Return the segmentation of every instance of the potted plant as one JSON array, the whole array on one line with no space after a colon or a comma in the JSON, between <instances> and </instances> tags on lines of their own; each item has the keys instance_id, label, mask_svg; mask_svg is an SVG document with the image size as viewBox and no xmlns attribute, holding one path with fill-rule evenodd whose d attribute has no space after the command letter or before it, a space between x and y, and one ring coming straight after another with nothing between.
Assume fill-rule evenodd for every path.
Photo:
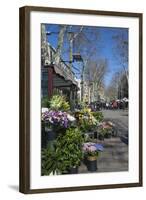
<instances>
[{"instance_id":1,"label":"potted plant","mask_svg":"<svg viewBox=\"0 0 146 200\"><path fill-rule=\"evenodd\" d=\"M92 114L98 122L101 122L103 120L103 116L102 112L95 111L97 112L92 112Z\"/></svg>"},{"instance_id":2,"label":"potted plant","mask_svg":"<svg viewBox=\"0 0 146 200\"><path fill-rule=\"evenodd\" d=\"M49 108L50 104L49 102L49 98L46 96L44 97L42 97L41 100L41 107L44 108Z\"/></svg>"},{"instance_id":3,"label":"potted plant","mask_svg":"<svg viewBox=\"0 0 146 200\"><path fill-rule=\"evenodd\" d=\"M75 116L77 120L78 124L79 128L80 126L81 131L85 133L85 132L89 132L93 131L93 130L96 126L98 123L98 122L92 114L91 109L87 108L85 108L80 111L75 112Z\"/></svg>"},{"instance_id":4,"label":"potted plant","mask_svg":"<svg viewBox=\"0 0 146 200\"><path fill-rule=\"evenodd\" d=\"M52 129L50 123L46 122L47 121L42 121L41 137L41 144L42 148L46 148L48 143L49 142L54 140L55 138L56 140L56 134Z\"/></svg>"},{"instance_id":5,"label":"potted plant","mask_svg":"<svg viewBox=\"0 0 146 200\"><path fill-rule=\"evenodd\" d=\"M102 141L104 140L105 132L105 130L103 129L99 131L98 135L98 139Z\"/></svg>"},{"instance_id":6,"label":"potted plant","mask_svg":"<svg viewBox=\"0 0 146 200\"><path fill-rule=\"evenodd\" d=\"M70 127L71 125L75 120L75 118L66 112L60 111L48 110L50 111L47 111L43 113L42 114L42 124L44 124L45 128L41 130L45 130L45 134L47 135L48 140L51 140L56 139L60 132L61 133L65 133L66 129Z\"/></svg>"},{"instance_id":7,"label":"potted plant","mask_svg":"<svg viewBox=\"0 0 146 200\"><path fill-rule=\"evenodd\" d=\"M59 169L58 165L59 166L57 161L56 160L57 156L54 146L56 146L52 143L49 143L46 148L43 148L41 154L41 175L44 176L52 174L54 175L55 174L59 174Z\"/></svg>"},{"instance_id":8,"label":"potted plant","mask_svg":"<svg viewBox=\"0 0 146 200\"><path fill-rule=\"evenodd\" d=\"M61 173L77 173L77 169L80 164L82 159L83 159L82 144L84 141L80 131L78 128L73 127L68 129L67 129L65 134L59 136L56 141L56 146L57 160L60 164L60 169Z\"/></svg>"},{"instance_id":9,"label":"potted plant","mask_svg":"<svg viewBox=\"0 0 146 200\"><path fill-rule=\"evenodd\" d=\"M53 95L52 98L51 97L49 104L50 102L50 109L53 110L69 111L70 109L69 103L67 102L65 96L61 95Z\"/></svg>"},{"instance_id":10,"label":"potted plant","mask_svg":"<svg viewBox=\"0 0 146 200\"><path fill-rule=\"evenodd\" d=\"M103 151L103 146L100 144L93 143L91 142L87 142L89 143L84 143L83 146L83 150L85 157L87 160L87 167L88 171L94 172L97 171L97 158L99 154L100 151Z\"/></svg>"},{"instance_id":11,"label":"potted plant","mask_svg":"<svg viewBox=\"0 0 146 200\"><path fill-rule=\"evenodd\" d=\"M104 138L111 138L112 136L113 127L112 126L110 122L103 122L99 125L98 130L99 134L98 139L100 140L104 140Z\"/></svg>"},{"instance_id":12,"label":"potted plant","mask_svg":"<svg viewBox=\"0 0 146 200\"><path fill-rule=\"evenodd\" d=\"M57 138L58 134L61 132L65 132L66 130L75 119L75 118L68 113L68 112L70 108L69 104L66 100L64 96L58 95L54 95L50 100L46 97L42 98L42 124L42 147L46 147L48 141L51 141Z\"/></svg>"}]
</instances>

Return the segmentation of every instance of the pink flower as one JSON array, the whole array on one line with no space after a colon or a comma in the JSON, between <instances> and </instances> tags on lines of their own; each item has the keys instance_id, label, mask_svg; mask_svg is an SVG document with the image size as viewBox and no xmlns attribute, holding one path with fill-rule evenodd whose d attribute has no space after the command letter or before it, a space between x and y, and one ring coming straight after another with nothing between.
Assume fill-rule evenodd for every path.
<instances>
[{"instance_id":1,"label":"pink flower","mask_svg":"<svg viewBox=\"0 0 146 200\"><path fill-rule=\"evenodd\" d=\"M95 146L91 146L87 149L89 150L87 151L94 152L97 150Z\"/></svg>"}]
</instances>

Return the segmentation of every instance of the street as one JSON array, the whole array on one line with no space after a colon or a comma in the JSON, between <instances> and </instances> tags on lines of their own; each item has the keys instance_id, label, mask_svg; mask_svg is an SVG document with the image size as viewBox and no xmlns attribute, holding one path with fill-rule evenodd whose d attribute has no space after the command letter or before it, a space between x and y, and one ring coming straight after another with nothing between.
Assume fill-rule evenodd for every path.
<instances>
[{"instance_id":1,"label":"street","mask_svg":"<svg viewBox=\"0 0 146 200\"><path fill-rule=\"evenodd\" d=\"M98 168L96 173L99 172L113 172L128 171L128 111L118 110L103 110L104 119L112 121L114 123L117 130L117 137L113 137L108 139L104 139L104 141L102 141L96 140L95 142L103 144L104 148L104 151L100 153L100 154L97 160L97 166ZM87 173L87 170L85 165L82 165L79 169L80 173Z\"/></svg>"},{"instance_id":2,"label":"street","mask_svg":"<svg viewBox=\"0 0 146 200\"><path fill-rule=\"evenodd\" d=\"M117 131L118 136L119 136L124 143L128 144L128 111L126 110L102 110L102 112L104 116L105 120L107 120L111 121L115 124Z\"/></svg>"},{"instance_id":3,"label":"street","mask_svg":"<svg viewBox=\"0 0 146 200\"><path fill-rule=\"evenodd\" d=\"M104 116L105 119L107 120L107 119L111 121L116 125L118 129L118 133L119 135L126 134L128 131L128 111L126 110L102 110L102 112Z\"/></svg>"}]
</instances>

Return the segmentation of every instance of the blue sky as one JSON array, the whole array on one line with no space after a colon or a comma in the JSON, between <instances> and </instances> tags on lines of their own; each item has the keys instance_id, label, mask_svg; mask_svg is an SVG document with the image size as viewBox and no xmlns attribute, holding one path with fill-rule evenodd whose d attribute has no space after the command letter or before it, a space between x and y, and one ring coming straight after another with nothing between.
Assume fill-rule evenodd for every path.
<instances>
[{"instance_id":1,"label":"blue sky","mask_svg":"<svg viewBox=\"0 0 146 200\"><path fill-rule=\"evenodd\" d=\"M108 85L114 73L121 67L117 59L116 50L116 42L113 38L113 36L120 34L123 34L126 41L128 41L128 29L124 28L120 28L100 27L95 27L87 26L89 27L84 26L83 30L88 30L86 34L87 37L92 40L90 37L92 33L92 37L95 31L95 33L99 32L99 39L94 41L92 41L96 48L97 46L99 51L94 53L100 57L98 58L102 58L107 59L108 65L108 71L105 77L105 85ZM48 37L48 42L53 46L56 48L57 46L58 37L59 25L51 24L47 24L46 27L46 31L52 32L53 33L49 36ZM80 27L74 25L72 30L76 30ZM64 59L68 59L67 56L68 52L66 52ZM67 48L67 39L66 42L63 46ZM79 67L77 63L74 63L75 67ZM88 32L89 30L89 34Z\"/></svg>"}]
</instances>

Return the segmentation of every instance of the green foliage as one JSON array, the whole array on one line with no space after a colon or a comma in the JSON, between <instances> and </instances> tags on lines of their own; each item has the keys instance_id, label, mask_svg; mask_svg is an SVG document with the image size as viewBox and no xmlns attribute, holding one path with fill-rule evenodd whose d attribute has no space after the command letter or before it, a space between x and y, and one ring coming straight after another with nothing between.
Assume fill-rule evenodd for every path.
<instances>
[{"instance_id":1,"label":"green foliage","mask_svg":"<svg viewBox=\"0 0 146 200\"><path fill-rule=\"evenodd\" d=\"M58 173L59 174L68 172L68 170L72 167L79 166L81 161L83 157L82 146L82 142L83 144L84 140L79 129L77 128L71 128L67 130L65 134L60 134L55 142L54 141L53 148L49 146L45 149L42 150L42 175L48 175L53 172L54 175L54 173Z\"/></svg>"},{"instance_id":2,"label":"green foliage","mask_svg":"<svg viewBox=\"0 0 146 200\"><path fill-rule=\"evenodd\" d=\"M108 137L112 135L113 127L112 126L107 123L109 122L103 122L98 128L99 135L102 135L104 137Z\"/></svg>"},{"instance_id":3,"label":"green foliage","mask_svg":"<svg viewBox=\"0 0 146 200\"><path fill-rule=\"evenodd\" d=\"M60 166L63 171L64 172L68 171L71 167L79 166L81 161L83 157L82 146L82 142L83 144L84 140L79 129L77 128L71 128L67 130L65 135L61 135L57 138L56 149L57 154L61 165Z\"/></svg>"},{"instance_id":4,"label":"green foliage","mask_svg":"<svg viewBox=\"0 0 146 200\"><path fill-rule=\"evenodd\" d=\"M80 128L82 132L92 131L96 126L97 126L98 122L94 116L93 115L90 109L89 108L86 108L82 109L82 110L75 113L75 116L77 120L78 124L78 125Z\"/></svg>"},{"instance_id":5,"label":"green foliage","mask_svg":"<svg viewBox=\"0 0 146 200\"><path fill-rule=\"evenodd\" d=\"M59 110L66 111L70 110L70 107L68 102L67 102L65 97L60 95L55 95L51 98L50 103L50 108L54 110Z\"/></svg>"},{"instance_id":6,"label":"green foliage","mask_svg":"<svg viewBox=\"0 0 146 200\"><path fill-rule=\"evenodd\" d=\"M82 109L87 108L87 104L84 102L79 100L78 103L81 107Z\"/></svg>"},{"instance_id":7,"label":"green foliage","mask_svg":"<svg viewBox=\"0 0 146 200\"><path fill-rule=\"evenodd\" d=\"M43 149L42 150L42 156L41 154L42 163L41 161L42 167L42 175L50 175L52 172L53 174L57 171L58 167L58 162L56 162L57 155L53 146L54 145L48 145L47 148Z\"/></svg>"},{"instance_id":8,"label":"green foliage","mask_svg":"<svg viewBox=\"0 0 146 200\"><path fill-rule=\"evenodd\" d=\"M90 157L94 156L92 157L98 157L99 156L99 152L97 151L94 152L90 151L89 150L88 154L85 154L85 157L92 156Z\"/></svg>"},{"instance_id":9,"label":"green foliage","mask_svg":"<svg viewBox=\"0 0 146 200\"><path fill-rule=\"evenodd\" d=\"M82 121L80 125L80 130L83 132L87 132L92 130L93 126L93 125L90 124L88 120L82 119Z\"/></svg>"},{"instance_id":10,"label":"green foliage","mask_svg":"<svg viewBox=\"0 0 146 200\"><path fill-rule=\"evenodd\" d=\"M50 104L48 97L46 96L47 97L43 97L41 100L41 107L49 108Z\"/></svg>"},{"instance_id":11,"label":"green foliage","mask_svg":"<svg viewBox=\"0 0 146 200\"><path fill-rule=\"evenodd\" d=\"M102 112L92 112L92 114L98 122L101 122L103 119L104 118Z\"/></svg>"}]
</instances>

